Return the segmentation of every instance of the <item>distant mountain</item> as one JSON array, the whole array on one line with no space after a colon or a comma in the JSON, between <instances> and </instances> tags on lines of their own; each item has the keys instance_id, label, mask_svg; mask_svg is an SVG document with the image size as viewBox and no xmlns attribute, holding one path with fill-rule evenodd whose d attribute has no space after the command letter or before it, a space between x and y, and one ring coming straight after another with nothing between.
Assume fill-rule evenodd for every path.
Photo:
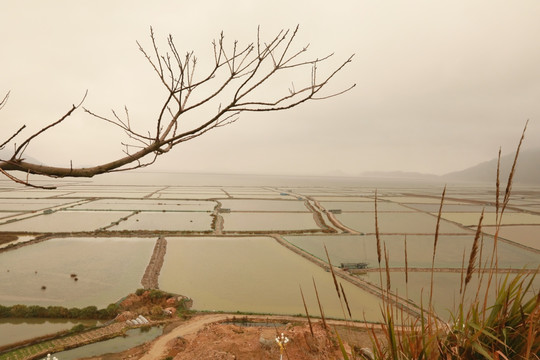
<instances>
[{"instance_id":1,"label":"distant mountain","mask_svg":"<svg viewBox=\"0 0 540 360\"><path fill-rule=\"evenodd\" d=\"M9 151L4 148L5 149L0 149L0 160L9 160L13 154L13 151ZM35 164L40 164L42 163L38 160L30 156L26 156L24 153L22 157L25 161L31 162Z\"/></svg>"},{"instance_id":2,"label":"distant mountain","mask_svg":"<svg viewBox=\"0 0 540 360\"><path fill-rule=\"evenodd\" d=\"M523 151L520 151L515 174L514 182L522 184L540 184L540 148ZM475 182L495 182L497 163L497 158L491 160L463 170L443 175L444 178L449 180ZM502 156L501 161L500 175L501 181L505 182L508 177L515 155L515 151L514 153Z\"/></svg>"}]
</instances>

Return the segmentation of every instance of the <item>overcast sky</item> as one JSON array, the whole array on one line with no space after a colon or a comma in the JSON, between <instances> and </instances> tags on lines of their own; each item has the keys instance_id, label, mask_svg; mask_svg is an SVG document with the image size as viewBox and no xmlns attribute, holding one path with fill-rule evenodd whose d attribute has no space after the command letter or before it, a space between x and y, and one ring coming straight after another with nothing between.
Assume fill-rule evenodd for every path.
<instances>
[{"instance_id":1,"label":"overcast sky","mask_svg":"<svg viewBox=\"0 0 540 360\"><path fill-rule=\"evenodd\" d=\"M153 27L160 42L172 33L180 52L194 50L201 60L201 74L205 59L213 56L211 42L223 30L227 40L246 44L255 40L259 24L263 39L271 39L280 29L300 26L297 47L310 43L310 54L315 58L333 52L337 63L356 53L354 60L335 80L330 89L341 89L356 82L356 88L340 97L304 104L287 112L243 115L238 122L181 145L158 161L153 169L183 172L215 172L289 174L358 174L364 171L412 171L440 174L462 169L495 157L501 145L505 154L514 150L526 120L530 119L525 147L540 147L540 1L513 1L483 0L426 1L343 0L206 1L2 0L0 12L0 94L11 91L9 102L0 113L0 143L23 124L27 124L30 133L59 118L89 90L84 106L101 113L127 106L136 125L151 131L163 94L159 81L137 47L136 40L149 46L149 25ZM92 165L122 157L120 142L126 140L117 130L84 115L82 111L28 148L27 153L45 163L64 166ZM298 72L291 81L305 79L310 74ZM286 93L290 85L288 81L275 88Z\"/></svg>"}]
</instances>

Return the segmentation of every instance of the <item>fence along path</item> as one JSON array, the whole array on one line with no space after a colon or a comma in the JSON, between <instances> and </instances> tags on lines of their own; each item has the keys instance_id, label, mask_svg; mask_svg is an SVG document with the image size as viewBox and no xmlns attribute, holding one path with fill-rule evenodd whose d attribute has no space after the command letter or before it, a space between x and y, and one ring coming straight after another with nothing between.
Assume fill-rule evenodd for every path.
<instances>
[{"instance_id":1,"label":"fence along path","mask_svg":"<svg viewBox=\"0 0 540 360\"><path fill-rule=\"evenodd\" d=\"M0 355L0 360L26 360L39 359L46 356L49 353L55 353L88 344L114 337L121 334L126 329L130 327L124 322L118 322L88 331L68 336L41 342L11 351L7 353Z\"/></svg>"}]
</instances>

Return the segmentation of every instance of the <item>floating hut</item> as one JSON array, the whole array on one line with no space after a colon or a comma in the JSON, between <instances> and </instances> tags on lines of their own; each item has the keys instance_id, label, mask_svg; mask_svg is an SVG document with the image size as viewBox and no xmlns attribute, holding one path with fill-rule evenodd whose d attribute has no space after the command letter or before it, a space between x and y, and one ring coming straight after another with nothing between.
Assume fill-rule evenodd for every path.
<instances>
[{"instance_id":1,"label":"floating hut","mask_svg":"<svg viewBox=\"0 0 540 360\"><path fill-rule=\"evenodd\" d=\"M365 269L368 267L368 263L364 262L360 262L356 263L341 263L340 268L345 269Z\"/></svg>"}]
</instances>

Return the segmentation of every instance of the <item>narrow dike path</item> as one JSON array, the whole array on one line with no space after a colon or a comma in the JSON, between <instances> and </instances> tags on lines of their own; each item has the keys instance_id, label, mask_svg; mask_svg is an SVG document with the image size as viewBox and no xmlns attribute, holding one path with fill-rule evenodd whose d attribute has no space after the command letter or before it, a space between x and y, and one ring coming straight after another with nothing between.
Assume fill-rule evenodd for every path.
<instances>
[{"instance_id":1,"label":"narrow dike path","mask_svg":"<svg viewBox=\"0 0 540 360\"><path fill-rule=\"evenodd\" d=\"M146 289L159 289L159 285L158 280L161 269L164 261L164 257L166 253L167 241L164 237L159 237L156 241L153 252L148 265L141 281L141 285Z\"/></svg>"},{"instance_id":2,"label":"narrow dike path","mask_svg":"<svg viewBox=\"0 0 540 360\"><path fill-rule=\"evenodd\" d=\"M307 209L313 214L314 220L318 226L322 229L323 232L328 233L335 233L338 231L330 226L328 226L324 220L320 207L312 205L310 201L312 201L311 199L307 198L303 201Z\"/></svg>"},{"instance_id":3,"label":"narrow dike path","mask_svg":"<svg viewBox=\"0 0 540 360\"><path fill-rule=\"evenodd\" d=\"M335 275L347 281L369 293L385 300L391 303L410 314L419 317L421 310L410 302L396 294L389 293L378 286L354 276L339 268L334 268ZM310 254L301 250L288 242L279 235L277 234L270 235L280 244L290 250L326 270L329 269L329 264Z\"/></svg>"}]
</instances>

